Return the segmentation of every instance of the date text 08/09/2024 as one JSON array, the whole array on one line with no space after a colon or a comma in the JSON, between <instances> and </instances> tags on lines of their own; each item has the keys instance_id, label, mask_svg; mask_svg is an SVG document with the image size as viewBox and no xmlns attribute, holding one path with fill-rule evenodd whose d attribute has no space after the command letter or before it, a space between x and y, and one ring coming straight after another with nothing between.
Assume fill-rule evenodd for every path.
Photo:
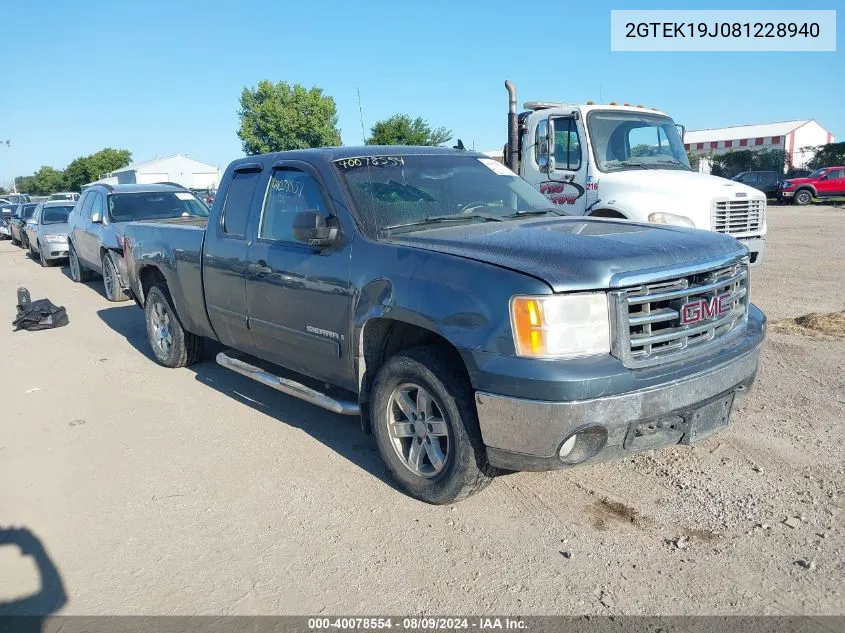
<instances>
[{"instance_id":1,"label":"date text 08/09/2024","mask_svg":"<svg viewBox=\"0 0 845 633\"><path fill-rule=\"evenodd\" d=\"M394 629L415 631L420 630L524 630L528 629L528 623L520 618L480 617L476 618L458 617L422 617L417 616L400 618L380 617L338 617L308 618L308 629L312 631L327 630L373 630Z\"/></svg>"}]
</instances>

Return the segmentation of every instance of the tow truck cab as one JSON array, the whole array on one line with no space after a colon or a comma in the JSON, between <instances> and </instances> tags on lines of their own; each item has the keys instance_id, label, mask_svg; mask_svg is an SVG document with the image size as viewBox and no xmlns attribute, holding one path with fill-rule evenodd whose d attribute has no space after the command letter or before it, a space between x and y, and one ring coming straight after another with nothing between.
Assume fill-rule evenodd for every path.
<instances>
[{"instance_id":1,"label":"tow truck cab","mask_svg":"<svg viewBox=\"0 0 845 633\"><path fill-rule=\"evenodd\" d=\"M589 102L583 105L533 101L524 103L524 111L517 113L516 90L511 82L505 82L509 93L508 140L504 153L504 163L541 191L553 204L562 206L571 213L692 227L729 234L749 247L751 265L761 265L764 253L766 233L766 195L744 184L692 171L683 144L683 129L667 113L637 105L599 105Z\"/></svg>"}]
</instances>

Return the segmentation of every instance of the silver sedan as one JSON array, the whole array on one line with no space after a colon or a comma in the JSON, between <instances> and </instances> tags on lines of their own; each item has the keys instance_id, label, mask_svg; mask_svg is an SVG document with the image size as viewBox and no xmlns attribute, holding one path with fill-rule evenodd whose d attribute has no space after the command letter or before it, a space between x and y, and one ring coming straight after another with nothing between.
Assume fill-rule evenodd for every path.
<instances>
[{"instance_id":1,"label":"silver sedan","mask_svg":"<svg viewBox=\"0 0 845 633\"><path fill-rule=\"evenodd\" d=\"M57 260L62 260L68 258L68 217L75 203L71 201L56 200L43 202L37 206L31 218L27 221L25 229L31 259L38 259L42 266L48 266Z\"/></svg>"}]
</instances>

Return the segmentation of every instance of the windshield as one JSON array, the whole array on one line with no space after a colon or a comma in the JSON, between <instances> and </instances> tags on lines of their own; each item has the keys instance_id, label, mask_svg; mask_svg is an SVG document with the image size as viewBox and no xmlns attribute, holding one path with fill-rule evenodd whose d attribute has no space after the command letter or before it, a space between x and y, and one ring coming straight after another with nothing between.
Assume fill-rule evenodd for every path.
<instances>
[{"instance_id":1,"label":"windshield","mask_svg":"<svg viewBox=\"0 0 845 633\"><path fill-rule=\"evenodd\" d=\"M52 206L43 208L41 216L41 224L45 225L54 224L67 223L69 214L73 210L73 205L67 206Z\"/></svg>"},{"instance_id":2,"label":"windshield","mask_svg":"<svg viewBox=\"0 0 845 633\"><path fill-rule=\"evenodd\" d=\"M434 155L373 156L335 160L333 164L339 170L349 189L356 204L360 221L371 235L431 228L437 222L468 223L478 221L495 221L533 212L566 214L563 210L553 209L546 197L499 162L481 157L448 154Z\"/></svg>"},{"instance_id":3,"label":"windshield","mask_svg":"<svg viewBox=\"0 0 845 633\"><path fill-rule=\"evenodd\" d=\"M804 177L809 178L817 178L821 176L825 173L826 168L821 168L812 172L806 176Z\"/></svg>"},{"instance_id":4,"label":"windshield","mask_svg":"<svg viewBox=\"0 0 845 633\"><path fill-rule=\"evenodd\" d=\"M610 172L631 169L691 169L683 144L674 122L668 117L635 112L605 111L598 110L591 113L588 118L588 126L594 154L598 168L604 172Z\"/></svg>"},{"instance_id":5,"label":"windshield","mask_svg":"<svg viewBox=\"0 0 845 633\"><path fill-rule=\"evenodd\" d=\"M56 193L50 195L48 199L51 200L75 200L75 194L71 193Z\"/></svg>"},{"instance_id":6,"label":"windshield","mask_svg":"<svg viewBox=\"0 0 845 633\"><path fill-rule=\"evenodd\" d=\"M118 193L110 195L108 203L108 211L110 219L115 222L129 222L139 220L168 219L183 216L191 216L208 217L208 208L192 194L186 191L167 191L163 192Z\"/></svg>"}]
</instances>

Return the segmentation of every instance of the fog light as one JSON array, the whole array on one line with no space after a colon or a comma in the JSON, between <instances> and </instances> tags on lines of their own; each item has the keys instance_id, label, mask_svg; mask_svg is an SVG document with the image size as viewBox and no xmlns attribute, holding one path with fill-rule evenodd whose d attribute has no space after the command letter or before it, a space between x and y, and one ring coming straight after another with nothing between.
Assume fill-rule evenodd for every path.
<instances>
[{"instance_id":1,"label":"fog light","mask_svg":"<svg viewBox=\"0 0 845 633\"><path fill-rule=\"evenodd\" d=\"M559 450L559 457L564 458L568 456L572 451L575 446L577 438L577 435L573 435L562 444Z\"/></svg>"},{"instance_id":2,"label":"fog light","mask_svg":"<svg viewBox=\"0 0 845 633\"><path fill-rule=\"evenodd\" d=\"M595 456L602 451L607 442L608 435L606 427L596 426L579 430L575 433L563 441L558 451L560 461L568 465L575 465L585 461Z\"/></svg>"}]
</instances>

